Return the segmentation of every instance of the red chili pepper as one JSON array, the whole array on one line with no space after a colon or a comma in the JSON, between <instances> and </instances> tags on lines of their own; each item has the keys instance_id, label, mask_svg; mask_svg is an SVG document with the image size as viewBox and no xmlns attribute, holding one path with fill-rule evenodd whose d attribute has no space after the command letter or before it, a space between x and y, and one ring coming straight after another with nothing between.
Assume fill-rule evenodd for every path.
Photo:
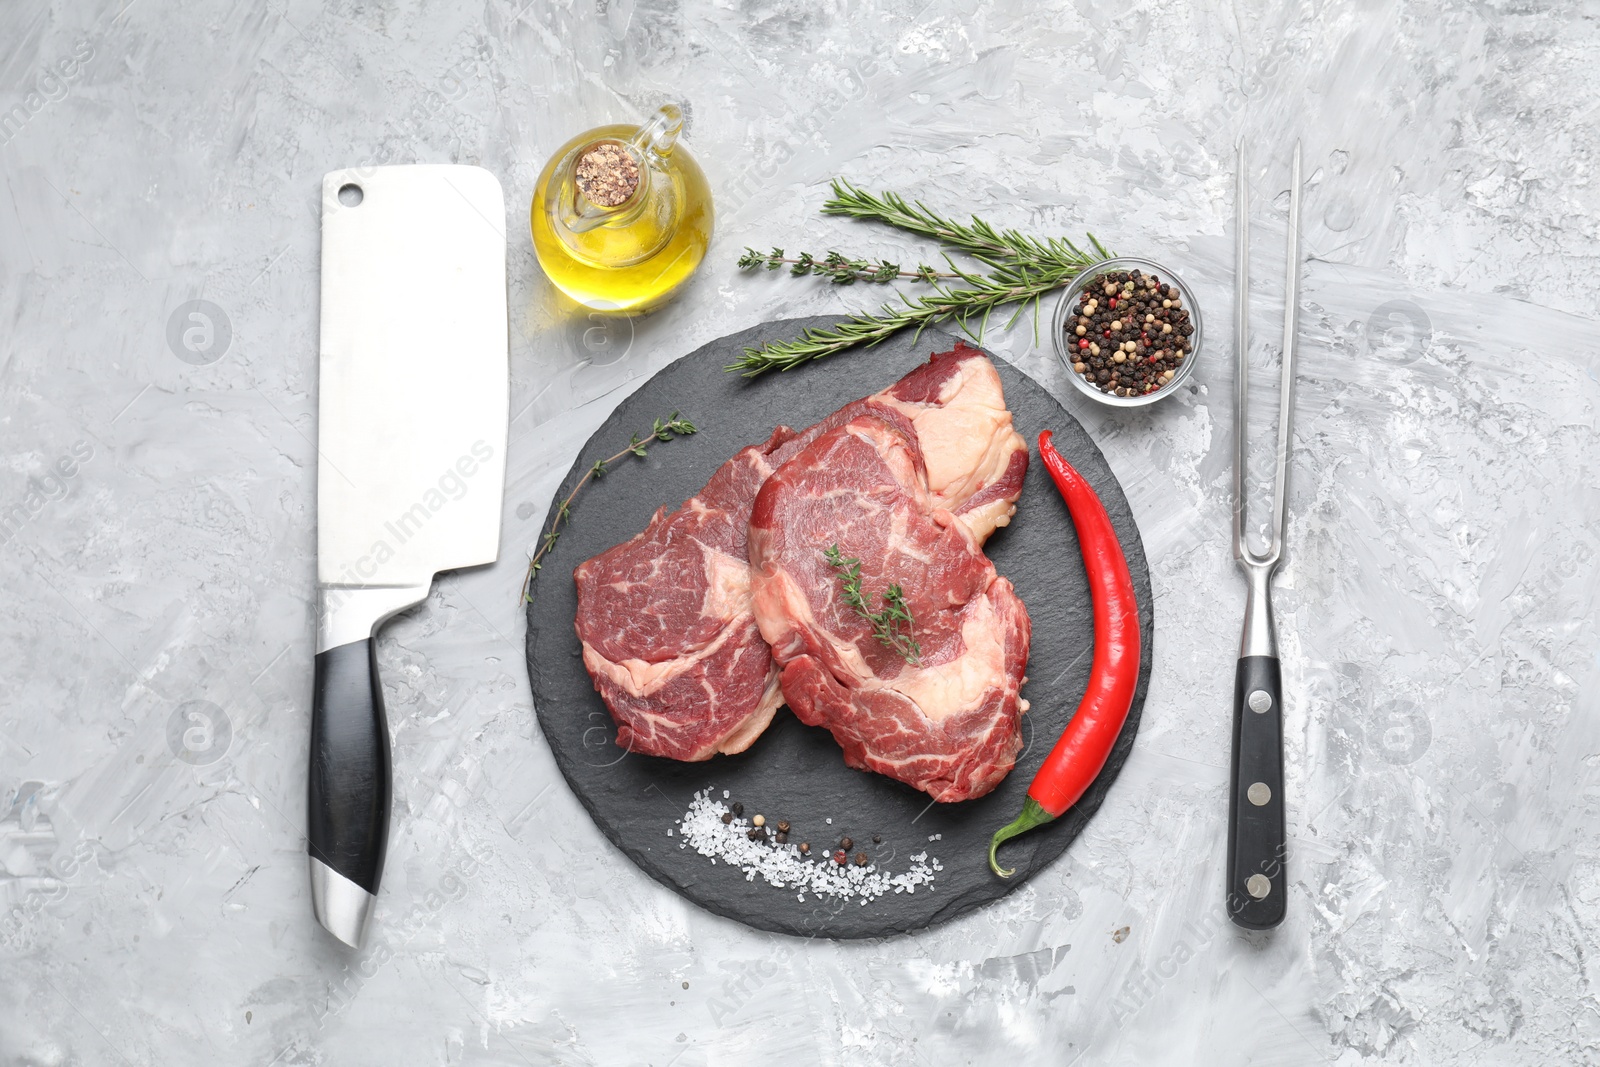
<instances>
[{"instance_id":1,"label":"red chili pepper","mask_svg":"<svg viewBox=\"0 0 1600 1067\"><path fill-rule=\"evenodd\" d=\"M1092 598L1094 639L1093 659L1087 688L1077 710L1030 784L1021 815L993 835L989 856L990 867L1003 878L1015 872L999 867L995 852L1003 841L1056 819L1080 799L1103 768L1129 713L1140 671L1141 639L1136 598L1126 559L1106 510L1090 485L1054 448L1050 430L1039 434L1039 454L1068 507L1078 535Z\"/></svg>"}]
</instances>

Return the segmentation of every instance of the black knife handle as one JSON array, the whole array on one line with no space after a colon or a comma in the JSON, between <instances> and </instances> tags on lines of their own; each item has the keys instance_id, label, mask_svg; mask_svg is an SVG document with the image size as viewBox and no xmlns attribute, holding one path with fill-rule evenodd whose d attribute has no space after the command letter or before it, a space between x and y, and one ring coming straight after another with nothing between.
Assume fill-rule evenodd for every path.
<instances>
[{"instance_id":1,"label":"black knife handle","mask_svg":"<svg viewBox=\"0 0 1600 1067\"><path fill-rule=\"evenodd\" d=\"M390 741L373 641L369 638L330 648L315 655L307 825L308 852L334 871L376 896L385 858L391 805L391 770Z\"/></svg>"},{"instance_id":2,"label":"black knife handle","mask_svg":"<svg viewBox=\"0 0 1600 1067\"><path fill-rule=\"evenodd\" d=\"M1287 906L1285 800L1283 789L1282 708L1280 662L1275 656L1249 656L1238 659L1235 690L1227 870L1227 899L1230 918L1239 927L1258 930L1273 928L1283 921Z\"/></svg>"}]
</instances>

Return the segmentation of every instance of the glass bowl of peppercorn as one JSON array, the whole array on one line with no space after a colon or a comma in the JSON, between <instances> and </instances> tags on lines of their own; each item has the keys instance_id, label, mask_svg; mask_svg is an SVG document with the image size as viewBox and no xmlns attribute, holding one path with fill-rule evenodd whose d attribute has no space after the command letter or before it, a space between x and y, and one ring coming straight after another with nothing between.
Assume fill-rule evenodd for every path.
<instances>
[{"instance_id":1,"label":"glass bowl of peppercorn","mask_svg":"<svg viewBox=\"0 0 1600 1067\"><path fill-rule=\"evenodd\" d=\"M1118 256L1085 269L1062 294L1052 324L1055 349L1076 387L1096 401L1112 407L1143 407L1174 393L1193 371L1201 341L1201 324L1198 306L1184 283L1172 272L1149 260Z\"/></svg>"}]
</instances>

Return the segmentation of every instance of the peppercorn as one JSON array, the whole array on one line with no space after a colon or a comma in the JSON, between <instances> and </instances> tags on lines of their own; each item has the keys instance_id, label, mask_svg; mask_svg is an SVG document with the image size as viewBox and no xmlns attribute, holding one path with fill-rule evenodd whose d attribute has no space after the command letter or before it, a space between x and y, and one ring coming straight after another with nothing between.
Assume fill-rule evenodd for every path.
<instances>
[{"instance_id":1,"label":"peppercorn","mask_svg":"<svg viewBox=\"0 0 1600 1067\"><path fill-rule=\"evenodd\" d=\"M853 841L849 836L845 836L841 839L839 847L844 850L849 851L853 846Z\"/></svg>"},{"instance_id":2,"label":"peppercorn","mask_svg":"<svg viewBox=\"0 0 1600 1067\"><path fill-rule=\"evenodd\" d=\"M756 814L752 820L754 826L759 827L763 827L766 821L764 815L760 814Z\"/></svg>"},{"instance_id":3,"label":"peppercorn","mask_svg":"<svg viewBox=\"0 0 1600 1067\"><path fill-rule=\"evenodd\" d=\"M882 838L880 834L873 834L872 840L874 844L879 844L882 842Z\"/></svg>"},{"instance_id":4,"label":"peppercorn","mask_svg":"<svg viewBox=\"0 0 1600 1067\"><path fill-rule=\"evenodd\" d=\"M840 866L846 865L849 857L845 850L841 849L834 852L833 857L834 862Z\"/></svg>"},{"instance_id":5,"label":"peppercorn","mask_svg":"<svg viewBox=\"0 0 1600 1067\"><path fill-rule=\"evenodd\" d=\"M803 842L798 845L799 850L802 855L809 855L811 848L810 844L807 842Z\"/></svg>"},{"instance_id":6,"label":"peppercorn","mask_svg":"<svg viewBox=\"0 0 1600 1067\"><path fill-rule=\"evenodd\" d=\"M766 830L762 827L755 827L748 831L747 836L749 840L756 841L760 841L766 839Z\"/></svg>"},{"instance_id":7,"label":"peppercorn","mask_svg":"<svg viewBox=\"0 0 1600 1067\"><path fill-rule=\"evenodd\" d=\"M744 806L739 802L734 802L731 806L732 814L736 816L742 816L744 812Z\"/></svg>"},{"instance_id":8,"label":"peppercorn","mask_svg":"<svg viewBox=\"0 0 1600 1067\"><path fill-rule=\"evenodd\" d=\"M854 858L856 865L862 867L866 866L868 862L868 856L863 852L857 852Z\"/></svg>"},{"instance_id":9,"label":"peppercorn","mask_svg":"<svg viewBox=\"0 0 1600 1067\"><path fill-rule=\"evenodd\" d=\"M1189 313L1181 308L1177 288L1154 275L1141 272L1110 271L1087 283L1096 291L1080 293L1075 316L1064 324L1066 333L1079 341L1069 362L1070 369L1109 394L1129 396L1152 392L1169 382L1190 349L1186 339L1194 333ZM1106 340L1103 350L1097 336Z\"/></svg>"},{"instance_id":10,"label":"peppercorn","mask_svg":"<svg viewBox=\"0 0 1600 1067\"><path fill-rule=\"evenodd\" d=\"M786 820L780 820L777 825L777 828L780 833L787 833L791 828L791 824Z\"/></svg>"}]
</instances>

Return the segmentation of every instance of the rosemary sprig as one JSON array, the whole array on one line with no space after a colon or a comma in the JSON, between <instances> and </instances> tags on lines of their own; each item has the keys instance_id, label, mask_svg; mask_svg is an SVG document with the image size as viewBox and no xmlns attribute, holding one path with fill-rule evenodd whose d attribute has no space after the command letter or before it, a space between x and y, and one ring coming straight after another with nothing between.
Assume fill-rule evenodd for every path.
<instances>
[{"instance_id":1,"label":"rosemary sprig","mask_svg":"<svg viewBox=\"0 0 1600 1067\"><path fill-rule=\"evenodd\" d=\"M842 180L835 180L823 213L876 221L938 240L990 267L988 275L962 269L946 252L944 258L957 285L923 277L935 292L914 297L900 293L903 305L885 304L876 315L858 315L832 328L809 328L793 341L773 341L745 348L743 355L725 369L753 377L770 370L788 370L857 345L872 347L908 326L919 333L930 325L950 321L979 344L995 308L1014 302L1019 305L1006 324L1007 329L1032 305L1037 340L1039 303L1044 295L1069 284L1081 271L1112 255L1091 233L1087 252L1062 237L1042 241L1013 230L998 230L975 216L969 224L954 222L919 203L909 204L897 194L872 195ZM748 249L742 265L754 254Z\"/></svg>"},{"instance_id":2,"label":"rosemary sprig","mask_svg":"<svg viewBox=\"0 0 1600 1067\"><path fill-rule=\"evenodd\" d=\"M928 208L919 201L909 204L897 193L871 194L842 179L835 179L831 184L832 197L823 204L822 213L879 222L935 239L992 267L1019 264L1071 268L1073 272L1111 255L1090 235L1089 240L1098 255L1087 255L1066 239L1054 238L1042 241L1012 229L997 231L989 224L974 216L970 224L957 223Z\"/></svg>"},{"instance_id":3,"label":"rosemary sprig","mask_svg":"<svg viewBox=\"0 0 1600 1067\"><path fill-rule=\"evenodd\" d=\"M532 584L542 566L542 559L556 544L561 534L561 527L570 517L573 501L578 494L592 479L604 476L609 465L627 456L646 457L651 443L671 441L675 435L693 435L698 429L675 410L668 418L655 418L650 432L642 437L639 433L632 434L628 446L613 455L593 463L565 499L557 506L538 548L531 558L523 589L524 602L531 602Z\"/></svg>"},{"instance_id":4,"label":"rosemary sprig","mask_svg":"<svg viewBox=\"0 0 1600 1067\"><path fill-rule=\"evenodd\" d=\"M879 642L896 652L912 666L920 665L920 646L914 635L914 620L905 602L902 587L897 583L889 585L881 596L883 607L879 612L872 611L862 590L861 563L859 558L843 558L838 545L834 544L824 551L825 560L837 571L841 599L872 625L874 636Z\"/></svg>"},{"instance_id":5,"label":"rosemary sprig","mask_svg":"<svg viewBox=\"0 0 1600 1067\"><path fill-rule=\"evenodd\" d=\"M919 264L916 270L902 270L900 265L886 260L852 259L837 251L830 251L820 260L805 251L797 258L787 258L782 248L773 248L770 253L761 253L749 247L737 263L743 269L762 267L770 271L787 264L791 275L802 276L813 274L825 277L838 284L851 284L858 280L880 283L896 280L908 280L930 282L958 277L956 273L938 271L926 264Z\"/></svg>"},{"instance_id":6,"label":"rosemary sprig","mask_svg":"<svg viewBox=\"0 0 1600 1067\"><path fill-rule=\"evenodd\" d=\"M949 320L979 344L994 308L1017 301L1020 305L1005 324L1008 329L1032 303L1036 317L1041 296L1069 284L1073 275L1018 266L1003 268L988 276L958 272L968 285L960 288L936 284L934 294L911 297L901 294L904 307L886 303L877 315L861 315L829 328L810 327L794 341L772 341L746 347L742 356L725 369L753 377L770 370L788 370L857 345L874 346L906 327L914 327L917 335L928 326Z\"/></svg>"}]
</instances>

